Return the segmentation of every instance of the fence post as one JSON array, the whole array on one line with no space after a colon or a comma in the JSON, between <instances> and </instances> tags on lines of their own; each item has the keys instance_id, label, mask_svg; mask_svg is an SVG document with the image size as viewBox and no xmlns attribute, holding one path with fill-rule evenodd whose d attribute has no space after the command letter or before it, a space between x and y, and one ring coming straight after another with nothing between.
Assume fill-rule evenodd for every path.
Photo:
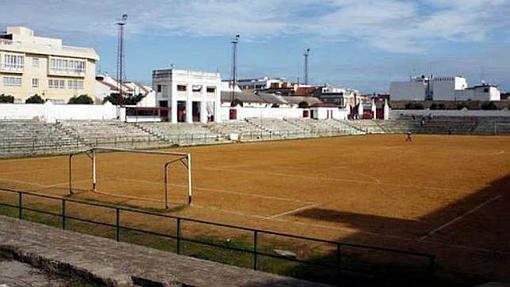
<instances>
[{"instance_id":1,"label":"fence post","mask_svg":"<svg viewBox=\"0 0 510 287\"><path fill-rule=\"evenodd\" d=\"M120 210L117 206L116 211L116 232L115 237L116 241L120 241Z\"/></svg>"},{"instance_id":2,"label":"fence post","mask_svg":"<svg viewBox=\"0 0 510 287\"><path fill-rule=\"evenodd\" d=\"M337 243L336 257L337 273L340 274L341 268L341 244Z\"/></svg>"},{"instance_id":3,"label":"fence post","mask_svg":"<svg viewBox=\"0 0 510 287\"><path fill-rule=\"evenodd\" d=\"M66 200L64 199L62 199L62 229L65 230L66 228Z\"/></svg>"},{"instance_id":4,"label":"fence post","mask_svg":"<svg viewBox=\"0 0 510 287\"><path fill-rule=\"evenodd\" d=\"M177 218L176 229L176 235L177 239L176 248L176 253L179 254L180 254L180 231L181 219L179 218Z\"/></svg>"},{"instance_id":5,"label":"fence post","mask_svg":"<svg viewBox=\"0 0 510 287\"><path fill-rule=\"evenodd\" d=\"M23 218L22 209L23 209L22 204L22 197L23 193L22 192L18 192L18 210L19 212L18 217L19 219L23 219L22 216Z\"/></svg>"},{"instance_id":6,"label":"fence post","mask_svg":"<svg viewBox=\"0 0 510 287\"><path fill-rule=\"evenodd\" d=\"M431 276L433 276L435 271L435 257L433 254L430 258L430 272Z\"/></svg>"},{"instance_id":7,"label":"fence post","mask_svg":"<svg viewBox=\"0 0 510 287\"><path fill-rule=\"evenodd\" d=\"M258 242L258 231L256 230L254 230L253 247L253 269L256 270L257 270L257 261L258 253L257 248Z\"/></svg>"}]
</instances>

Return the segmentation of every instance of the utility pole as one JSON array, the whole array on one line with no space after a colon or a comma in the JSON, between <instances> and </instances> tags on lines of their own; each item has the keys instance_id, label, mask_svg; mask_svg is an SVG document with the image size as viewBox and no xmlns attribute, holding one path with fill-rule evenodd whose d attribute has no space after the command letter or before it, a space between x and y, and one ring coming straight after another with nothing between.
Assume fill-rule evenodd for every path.
<instances>
[{"instance_id":1,"label":"utility pole","mask_svg":"<svg viewBox=\"0 0 510 287\"><path fill-rule=\"evenodd\" d=\"M241 35L237 34L232 41L232 72L231 93L231 101L232 103L235 99L235 88L237 85L237 46L239 42L240 36Z\"/></svg>"},{"instance_id":2,"label":"utility pole","mask_svg":"<svg viewBox=\"0 0 510 287\"><path fill-rule=\"evenodd\" d=\"M304 53L304 84L307 85L309 84L309 80L308 73L309 73L308 66L308 59L310 51L310 48L307 48Z\"/></svg>"},{"instance_id":3,"label":"utility pole","mask_svg":"<svg viewBox=\"0 0 510 287\"><path fill-rule=\"evenodd\" d=\"M117 55L118 53L117 62L117 81L118 85L119 95L117 102L117 105L122 106L123 104L123 86L125 74L124 51L124 27L127 23L127 19L128 15L123 13L121 20L116 23L118 26L119 32L118 46Z\"/></svg>"}]
</instances>

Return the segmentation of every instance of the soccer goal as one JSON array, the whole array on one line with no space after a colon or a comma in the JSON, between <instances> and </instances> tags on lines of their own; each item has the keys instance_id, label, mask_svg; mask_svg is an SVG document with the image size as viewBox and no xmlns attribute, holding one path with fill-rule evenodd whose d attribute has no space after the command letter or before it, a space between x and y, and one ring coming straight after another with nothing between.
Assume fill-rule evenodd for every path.
<instances>
[{"instance_id":1,"label":"soccer goal","mask_svg":"<svg viewBox=\"0 0 510 287\"><path fill-rule=\"evenodd\" d=\"M494 131L495 135L510 135L510 123L495 123L494 127Z\"/></svg>"},{"instance_id":2,"label":"soccer goal","mask_svg":"<svg viewBox=\"0 0 510 287\"><path fill-rule=\"evenodd\" d=\"M178 200L175 196L183 196L187 193L187 204L192 205L192 183L191 154L187 153L117 148L96 147L88 150L70 154L68 162L69 184L69 194L72 195L80 191L89 191L106 196L123 198L130 200L162 202L165 208L169 209L169 195L175 190L174 199Z\"/></svg>"}]
</instances>

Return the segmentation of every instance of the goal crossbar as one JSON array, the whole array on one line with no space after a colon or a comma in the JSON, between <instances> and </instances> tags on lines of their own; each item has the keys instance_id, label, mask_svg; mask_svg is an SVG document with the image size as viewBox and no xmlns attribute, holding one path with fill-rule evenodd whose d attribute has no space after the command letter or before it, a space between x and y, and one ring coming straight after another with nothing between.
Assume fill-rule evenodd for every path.
<instances>
[{"instance_id":1,"label":"goal crossbar","mask_svg":"<svg viewBox=\"0 0 510 287\"><path fill-rule=\"evenodd\" d=\"M180 162L187 169L188 177L187 183L188 195L188 205L191 205L192 201L192 183L191 160L191 153L168 152L164 151L142 150L120 148L98 147L93 148L69 154L68 170L69 172L69 194L73 195L72 180L72 161L73 157L81 154L85 154L91 159L92 163L91 180L92 178L92 191L96 192L97 179L96 174L96 152L123 152L147 154L172 156L177 158L168 161L164 163L164 204L166 209L168 209L168 191L169 169L172 164Z\"/></svg>"}]
</instances>

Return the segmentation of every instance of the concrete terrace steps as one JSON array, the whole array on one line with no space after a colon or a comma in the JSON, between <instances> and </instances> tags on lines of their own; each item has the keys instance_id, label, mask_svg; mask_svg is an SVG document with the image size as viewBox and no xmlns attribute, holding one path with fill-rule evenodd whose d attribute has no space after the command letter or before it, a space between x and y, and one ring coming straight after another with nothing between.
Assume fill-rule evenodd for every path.
<instances>
[{"instance_id":1,"label":"concrete terrace steps","mask_svg":"<svg viewBox=\"0 0 510 287\"><path fill-rule=\"evenodd\" d=\"M52 227L30 222L22 221L0 215L0 251L35 267L49 270L64 275L80 276L84 279L92 280L108 286L134 286L133 280L137 278L154 284L149 286L269 286L294 286L307 287L328 285L241 268L161 251L145 247L63 230Z\"/></svg>"}]
</instances>

